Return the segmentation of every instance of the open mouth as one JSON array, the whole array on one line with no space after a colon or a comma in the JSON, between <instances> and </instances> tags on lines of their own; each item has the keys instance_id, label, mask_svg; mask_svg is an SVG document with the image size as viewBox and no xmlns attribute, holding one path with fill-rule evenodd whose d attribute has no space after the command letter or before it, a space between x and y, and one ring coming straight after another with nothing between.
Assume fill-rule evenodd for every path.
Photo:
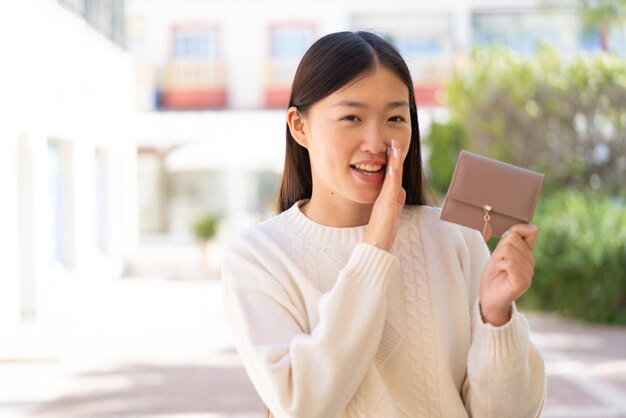
<instances>
[{"instance_id":1,"label":"open mouth","mask_svg":"<svg viewBox=\"0 0 626 418\"><path fill-rule=\"evenodd\" d=\"M361 173L368 175L375 175L379 174L385 170L386 166L387 165L381 164L355 164L349 166Z\"/></svg>"}]
</instances>

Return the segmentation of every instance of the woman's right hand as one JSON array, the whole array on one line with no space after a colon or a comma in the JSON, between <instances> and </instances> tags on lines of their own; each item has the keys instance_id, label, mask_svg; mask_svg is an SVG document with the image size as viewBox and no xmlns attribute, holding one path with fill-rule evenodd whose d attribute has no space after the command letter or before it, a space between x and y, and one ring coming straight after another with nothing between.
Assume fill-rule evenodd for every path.
<instances>
[{"instance_id":1,"label":"woman's right hand","mask_svg":"<svg viewBox=\"0 0 626 418\"><path fill-rule=\"evenodd\" d=\"M382 249L390 251L395 240L399 223L400 214L405 203L406 193L402 186L403 162L404 152L398 145L398 141L391 139L391 146L388 150L386 173L381 190L373 206L370 220L364 235L364 242L373 244Z\"/></svg>"}]
</instances>

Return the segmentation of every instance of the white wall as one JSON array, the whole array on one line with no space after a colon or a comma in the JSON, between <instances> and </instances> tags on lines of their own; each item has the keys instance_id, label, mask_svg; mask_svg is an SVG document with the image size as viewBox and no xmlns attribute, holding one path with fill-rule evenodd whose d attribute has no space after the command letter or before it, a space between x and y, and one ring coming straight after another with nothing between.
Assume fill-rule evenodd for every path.
<instances>
[{"instance_id":1,"label":"white wall","mask_svg":"<svg viewBox=\"0 0 626 418\"><path fill-rule=\"evenodd\" d=\"M20 316L35 317L44 296L41 290L54 279L49 261L51 228L50 170L48 148L49 140L59 141L68 194L62 198L66 209L63 233L65 270L75 273L87 280L99 275L113 276L121 273L124 259L133 253L136 242L135 145L131 124L135 106L135 86L133 63L130 55L93 30L80 18L52 0L7 0L0 7L0 50L3 58L0 73L0 197L0 273L0 331L14 328L19 322ZM108 200L106 233L110 248L109 255L103 256L99 251L96 238L95 177L95 148L105 149L109 159Z\"/></svg>"}]
</instances>

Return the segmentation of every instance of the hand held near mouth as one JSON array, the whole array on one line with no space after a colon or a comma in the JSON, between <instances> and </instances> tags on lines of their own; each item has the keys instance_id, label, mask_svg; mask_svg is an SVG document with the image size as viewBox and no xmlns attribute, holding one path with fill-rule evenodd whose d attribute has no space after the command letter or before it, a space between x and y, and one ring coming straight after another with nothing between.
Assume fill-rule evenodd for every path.
<instances>
[{"instance_id":1,"label":"hand held near mouth","mask_svg":"<svg viewBox=\"0 0 626 418\"><path fill-rule=\"evenodd\" d=\"M364 242L375 245L383 250L390 251L395 240L398 228L400 215L406 199L406 192L402 186L403 160L403 153L396 140L391 139L391 145L387 150L388 157L385 176L381 190L373 206L368 225L364 237Z\"/></svg>"}]
</instances>

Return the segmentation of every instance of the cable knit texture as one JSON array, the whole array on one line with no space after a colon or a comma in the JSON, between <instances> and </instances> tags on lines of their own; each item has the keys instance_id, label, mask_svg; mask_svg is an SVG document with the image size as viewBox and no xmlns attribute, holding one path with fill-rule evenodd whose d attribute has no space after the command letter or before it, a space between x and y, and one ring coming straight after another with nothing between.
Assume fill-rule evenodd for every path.
<instances>
[{"instance_id":1,"label":"cable knit texture","mask_svg":"<svg viewBox=\"0 0 626 418\"><path fill-rule=\"evenodd\" d=\"M402 212L398 234L393 248L388 252L362 242L366 227L337 228L320 225L307 218L300 210L300 201L287 211L237 234L227 243L222 262L225 311L231 327L235 344L253 384L275 417L342 418L470 417L503 418L539 417L545 394L544 362L529 339L527 322L514 306L511 320L499 328L482 322L478 300L479 281L489 253L478 232L439 220L439 209L423 206L407 206Z\"/></svg>"}]
</instances>

